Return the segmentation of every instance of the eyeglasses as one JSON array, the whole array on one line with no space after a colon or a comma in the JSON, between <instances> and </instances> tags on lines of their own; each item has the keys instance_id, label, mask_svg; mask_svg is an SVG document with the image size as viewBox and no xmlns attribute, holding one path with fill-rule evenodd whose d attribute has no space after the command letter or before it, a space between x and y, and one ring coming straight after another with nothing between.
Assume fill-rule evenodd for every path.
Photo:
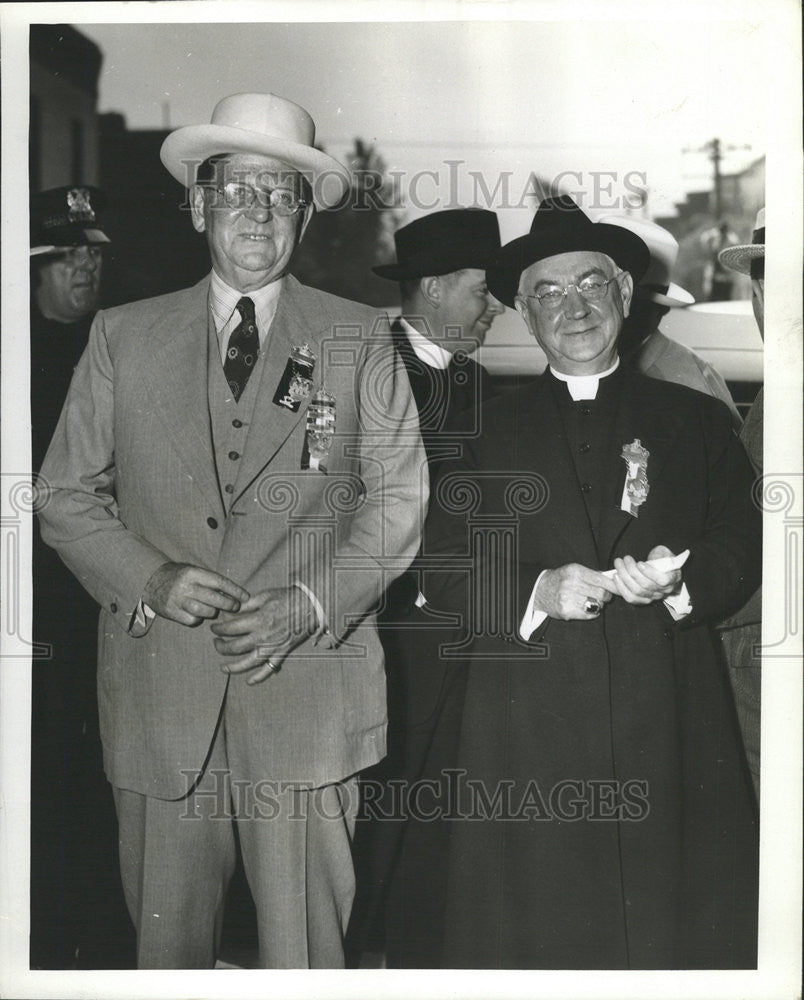
<instances>
[{"instance_id":1,"label":"eyeglasses","mask_svg":"<svg viewBox=\"0 0 804 1000\"><path fill-rule=\"evenodd\" d=\"M307 206L308 202L296 196L293 191L284 188L264 189L256 188L248 184L236 182L229 182L221 186L208 184L204 186L223 195L223 199L227 207L231 209L250 209L257 201L260 207L275 211L277 215L285 217L291 216Z\"/></svg>"},{"instance_id":2,"label":"eyeglasses","mask_svg":"<svg viewBox=\"0 0 804 1000\"><path fill-rule=\"evenodd\" d=\"M575 288L578 294L587 302L594 302L602 300L606 295L609 284L625 272L621 270L607 280L599 275L589 275L578 283L571 283L566 286L550 285L544 288L541 292L529 294L520 293L525 298L534 298L543 308L554 311L561 308L570 288Z\"/></svg>"}]
</instances>

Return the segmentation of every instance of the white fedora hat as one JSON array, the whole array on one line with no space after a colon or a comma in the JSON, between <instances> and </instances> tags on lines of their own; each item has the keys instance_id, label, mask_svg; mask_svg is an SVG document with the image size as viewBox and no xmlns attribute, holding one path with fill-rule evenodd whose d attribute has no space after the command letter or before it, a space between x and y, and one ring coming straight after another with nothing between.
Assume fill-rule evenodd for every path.
<instances>
[{"instance_id":1,"label":"white fedora hat","mask_svg":"<svg viewBox=\"0 0 804 1000\"><path fill-rule=\"evenodd\" d=\"M210 156L225 153L253 153L273 157L304 174L312 186L314 202L319 209L335 206L348 191L351 181L349 171L335 159L315 148L315 123L307 111L295 103L273 94L241 93L223 98L214 109L210 123L182 127L169 134L163 143L160 153L162 162L174 178L188 188L194 183L197 167Z\"/></svg>"},{"instance_id":2,"label":"white fedora hat","mask_svg":"<svg viewBox=\"0 0 804 1000\"><path fill-rule=\"evenodd\" d=\"M640 295L658 304L673 307L681 307L693 304L695 300L691 294L669 278L678 255L679 244L669 231L655 223L640 217L620 215L607 215L598 220L604 223L620 226L638 235L649 248L651 259L650 266L638 286Z\"/></svg>"},{"instance_id":3,"label":"white fedora hat","mask_svg":"<svg viewBox=\"0 0 804 1000\"><path fill-rule=\"evenodd\" d=\"M759 210L757 215L751 244L731 246L721 250L718 256L721 263L730 268L741 273L749 274L752 260L765 256L765 207Z\"/></svg>"}]
</instances>

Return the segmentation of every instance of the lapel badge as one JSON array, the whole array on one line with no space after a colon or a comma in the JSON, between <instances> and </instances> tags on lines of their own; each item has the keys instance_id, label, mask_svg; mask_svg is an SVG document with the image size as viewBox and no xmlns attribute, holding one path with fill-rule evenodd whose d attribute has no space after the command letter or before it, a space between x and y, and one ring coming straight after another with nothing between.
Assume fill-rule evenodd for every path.
<instances>
[{"instance_id":1,"label":"lapel badge","mask_svg":"<svg viewBox=\"0 0 804 1000\"><path fill-rule=\"evenodd\" d=\"M311 393L316 357L307 344L292 346L284 372L277 387L273 400L274 404L281 406L293 412L298 412L300 404Z\"/></svg>"},{"instance_id":2,"label":"lapel badge","mask_svg":"<svg viewBox=\"0 0 804 1000\"><path fill-rule=\"evenodd\" d=\"M326 462L330 451L335 432L336 416L336 401L334 396L323 387L313 396L308 406L306 416L306 429L305 452L303 458L302 467L327 472Z\"/></svg>"},{"instance_id":3,"label":"lapel badge","mask_svg":"<svg viewBox=\"0 0 804 1000\"><path fill-rule=\"evenodd\" d=\"M627 471L621 504L621 509L634 516L638 516L638 508L646 501L649 491L649 485L647 475L648 460L650 452L642 446L639 439L635 438L632 443L623 445L621 457L626 463Z\"/></svg>"}]
</instances>

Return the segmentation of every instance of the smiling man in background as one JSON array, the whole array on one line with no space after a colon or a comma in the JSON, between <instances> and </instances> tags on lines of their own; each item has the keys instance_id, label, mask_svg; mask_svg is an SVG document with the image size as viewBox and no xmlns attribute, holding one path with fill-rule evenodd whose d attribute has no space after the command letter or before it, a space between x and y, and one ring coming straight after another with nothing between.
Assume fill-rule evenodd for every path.
<instances>
[{"instance_id":1,"label":"smiling man in background","mask_svg":"<svg viewBox=\"0 0 804 1000\"><path fill-rule=\"evenodd\" d=\"M315 147L315 125L306 110L274 94L236 94L218 102L210 124L183 127L167 136L160 155L171 175L188 186L192 225L207 239L213 271L195 287L98 314L43 468L49 491L40 514L43 535L102 607L98 681L104 757L119 819L121 871L142 968L203 968L215 965L226 891L235 864L235 822L257 915L260 966L281 968L343 966L342 942L355 890L350 844L357 805L356 773L384 756L386 712L382 656L372 614L385 587L416 553L428 478L410 387L383 318L364 306L301 285L285 272L314 210L338 205L349 189L349 172Z\"/></svg>"},{"instance_id":2,"label":"smiling man in background","mask_svg":"<svg viewBox=\"0 0 804 1000\"><path fill-rule=\"evenodd\" d=\"M372 930L379 938L369 950L380 950L383 929L387 967L434 967L438 963L443 915L443 893L448 826L441 822L421 822L404 803L394 802L389 781L403 782L406 798L420 781L439 781L454 764L466 679L466 663L441 656L441 648L457 639L456 629L444 625L422 604L417 563L388 588L379 622L388 680L389 706L389 755L366 779L372 786L372 820L359 829L358 849L367 855L366 893L359 897L352 934L356 947L370 947ZM417 219L395 232L396 261L374 267L374 273L399 285L402 313L392 322L392 336L411 383L432 482L441 460L460 449L462 438L474 436L480 428L483 404L494 392L485 368L468 356L481 346L494 321L505 309L488 290L484 267L501 246L496 214L472 207L439 211Z\"/></svg>"}]
</instances>

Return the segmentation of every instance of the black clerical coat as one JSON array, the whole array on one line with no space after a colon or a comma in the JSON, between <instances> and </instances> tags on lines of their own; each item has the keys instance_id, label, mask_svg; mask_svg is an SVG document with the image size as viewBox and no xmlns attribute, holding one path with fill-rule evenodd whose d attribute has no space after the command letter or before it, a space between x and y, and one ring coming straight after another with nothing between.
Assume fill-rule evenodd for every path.
<instances>
[{"instance_id":1,"label":"black clerical coat","mask_svg":"<svg viewBox=\"0 0 804 1000\"><path fill-rule=\"evenodd\" d=\"M548 373L527 388L488 403L480 436L465 446L462 460L444 464L432 493L424 551L449 553L445 568L426 580L427 601L465 615L472 653L457 764L466 770L452 815L444 960L445 967L556 968L620 968L747 967L756 962L757 822L741 752L728 682L714 649L710 626L742 603L758 582L761 523L750 497L752 473L723 404L687 388L653 380L620 368L601 383L595 403L571 403L565 386ZM661 602L639 607L615 597L595 621L547 620L526 643L515 633L539 572L574 562L604 571L626 553L643 560L658 543L691 554L682 574L692 599L693 614L676 623ZM621 448L637 438L648 451L649 495L635 517L620 510L626 471ZM454 552L466 552L474 569L455 565Z\"/></svg>"}]
</instances>

